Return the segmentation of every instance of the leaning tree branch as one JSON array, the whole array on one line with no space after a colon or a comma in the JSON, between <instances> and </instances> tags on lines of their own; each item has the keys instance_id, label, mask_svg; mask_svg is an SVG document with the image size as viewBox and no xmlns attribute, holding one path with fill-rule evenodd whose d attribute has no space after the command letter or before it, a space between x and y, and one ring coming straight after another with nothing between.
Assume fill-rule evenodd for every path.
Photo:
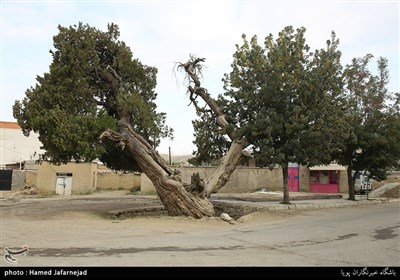
<instances>
[{"instance_id":1,"label":"leaning tree branch","mask_svg":"<svg viewBox=\"0 0 400 280\"><path fill-rule=\"evenodd\" d=\"M220 107L213 98L211 98L206 88L201 87L201 83L198 75L201 75L201 71L203 67L201 63L205 62L205 58L199 58L191 57L191 59L185 63L179 63L178 68L184 69L189 79L188 90L190 94L190 99L198 111L199 106L197 104L196 97L200 96L209 107L216 116L216 120L218 125L222 128L232 141L237 138L237 136L233 128L229 124L227 120L225 115Z\"/></svg>"},{"instance_id":2,"label":"leaning tree branch","mask_svg":"<svg viewBox=\"0 0 400 280\"><path fill-rule=\"evenodd\" d=\"M154 161L158 163L160 167L164 169L168 174L169 175L174 174L174 170L173 170L169 167L167 163L159 154L148 142L145 138L134 130L131 125L129 125L124 121L120 121L119 124L121 126L125 126L127 130L129 130L131 134L135 137L147 148L147 152L154 160Z\"/></svg>"},{"instance_id":3,"label":"leaning tree branch","mask_svg":"<svg viewBox=\"0 0 400 280\"><path fill-rule=\"evenodd\" d=\"M192 177L192 187L198 191L204 189L204 196L209 198L211 194L216 192L224 186L228 180L243 156L251 157L250 153L244 149L249 145L249 144L246 138L240 135L227 120L225 115L220 107L215 100L211 97L206 88L202 87L199 77L201 75L202 63L206 60L203 58L196 58L192 56L188 62L179 64L177 69L183 69L186 73L187 78L189 82L188 89L190 99L198 112L199 108L196 98L200 96L206 104L210 108L211 112L215 114L217 123L229 137L232 140L231 145L227 153L224 158L222 165L214 172L208 180L204 182L199 180L196 176Z\"/></svg>"},{"instance_id":4,"label":"leaning tree branch","mask_svg":"<svg viewBox=\"0 0 400 280\"><path fill-rule=\"evenodd\" d=\"M116 103L116 110L120 118L119 122L118 120L119 131L129 131L132 136L136 138L137 141L139 141L146 151L157 164L169 175L173 174L174 172L168 165L164 159L153 148L143 136L136 132L133 128L126 120L131 118L129 113L118 110L118 103ZM122 77L118 74L116 70L109 65L104 69L99 66L96 70L97 73L110 84L115 100L117 98L124 84ZM104 131L99 138L101 140L107 138L117 143L120 148L124 149L126 144L126 137L119 133L109 130ZM103 105L107 104L103 101Z\"/></svg>"}]
</instances>

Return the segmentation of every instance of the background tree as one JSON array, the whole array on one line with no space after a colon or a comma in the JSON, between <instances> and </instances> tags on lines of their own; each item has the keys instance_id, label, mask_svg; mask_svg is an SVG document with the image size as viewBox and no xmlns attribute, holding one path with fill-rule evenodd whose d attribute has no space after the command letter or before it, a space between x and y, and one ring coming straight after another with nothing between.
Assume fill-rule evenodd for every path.
<instances>
[{"instance_id":1,"label":"background tree","mask_svg":"<svg viewBox=\"0 0 400 280\"><path fill-rule=\"evenodd\" d=\"M267 36L263 47L259 45L255 35L249 42L243 34L243 44L239 46L233 56L232 71L223 79L226 92L224 98L227 105L225 110L231 123L237 127L237 133L251 143L256 160L258 166L272 166L276 164L282 166L283 182L283 203L289 203L288 180L288 162L295 162L308 166L330 163L332 153L340 148L341 141L349 132L349 128L343 120L342 69L340 62L341 53L338 49L339 42L333 31L331 39L327 41L326 48L311 53L304 37L305 28L300 28L296 30L289 26L280 32L278 37L275 41L272 35Z\"/></svg>"},{"instance_id":2,"label":"background tree","mask_svg":"<svg viewBox=\"0 0 400 280\"><path fill-rule=\"evenodd\" d=\"M229 141L221 131L221 129L218 125L215 120L215 116L209 111L204 111L202 112L197 112L200 119L192 121L193 126L194 130L194 134L195 140L192 142L197 146L197 151L193 152L194 157L190 158L187 162L196 166L205 165L209 166L212 165L219 165L221 160L229 148Z\"/></svg>"},{"instance_id":3,"label":"background tree","mask_svg":"<svg viewBox=\"0 0 400 280\"><path fill-rule=\"evenodd\" d=\"M399 93L389 93L387 86L389 81L388 62L386 58L379 58L377 62L378 66L377 74L373 75L368 69L368 65L373 57L371 53L361 58L353 59L351 64L347 65L343 75L345 83L346 105L346 114L345 119L352 128L352 135L345 141L345 147L336 157L339 163L347 166L347 173L349 189L349 200L355 200L354 185L356 174L362 172L369 173L370 176L378 180L382 180L386 178L387 171L395 168L399 166L400 154L400 124Z\"/></svg>"},{"instance_id":4,"label":"background tree","mask_svg":"<svg viewBox=\"0 0 400 280\"><path fill-rule=\"evenodd\" d=\"M56 163L65 163L71 160L90 162L97 157L111 168L129 170L141 170L147 175L154 185L158 194L169 215L185 215L197 218L214 215L214 209L209 199L210 195L224 186L240 160L248 143L230 127L219 105L211 98L206 89L202 87L199 78L204 60L193 57L185 63L179 63L178 68L186 72L190 99L198 110L198 99L202 99L216 118L216 122L230 139L231 145L221 165L208 180L201 179L198 174L193 174L191 183L182 182L178 172L171 169L155 149L161 137L171 136L172 130L165 125L165 114L156 112L157 107L155 103L156 68L145 65L133 57L131 50L124 42L118 40L119 30L117 25L110 24L107 31L103 32L95 28L80 23L68 28L58 26L59 34L54 37L54 50L50 51L53 58L49 71L42 76L36 76L37 84L26 91L26 97L21 101L15 101L12 112L26 136L31 131L38 132L45 151L43 159Z\"/></svg>"}]
</instances>

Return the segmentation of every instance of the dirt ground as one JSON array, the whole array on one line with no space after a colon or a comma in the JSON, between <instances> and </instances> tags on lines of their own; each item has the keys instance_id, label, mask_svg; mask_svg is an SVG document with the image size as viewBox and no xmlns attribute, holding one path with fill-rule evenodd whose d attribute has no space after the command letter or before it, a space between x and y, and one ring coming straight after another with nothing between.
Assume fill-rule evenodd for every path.
<instances>
[{"instance_id":1,"label":"dirt ground","mask_svg":"<svg viewBox=\"0 0 400 280\"><path fill-rule=\"evenodd\" d=\"M66 197L60 196L42 197L35 195L24 195L20 193L0 193L1 224L0 233L0 249L3 253L6 248L20 248L25 244L30 248L29 256L35 256L47 248L77 248L91 246L99 246L99 242L112 238L113 242L122 247L127 238L145 236L160 236L172 234L181 234L208 231L232 229L244 231L252 225L268 222L278 221L287 217L301 213L300 211L256 212L244 216L236 220L235 224L231 224L224 221L219 217L211 217L200 219L196 219L188 217L171 217L162 211L162 205L157 196L150 196L132 195L125 191L105 191L92 194ZM123 209L139 209L138 215L126 217L117 217L111 213L124 212ZM144 209L156 209L152 212L140 210ZM0 265L7 265L1 257Z\"/></svg>"},{"instance_id":2,"label":"dirt ground","mask_svg":"<svg viewBox=\"0 0 400 280\"><path fill-rule=\"evenodd\" d=\"M178 241L184 235L199 238L208 232L216 232L221 233L233 230L244 233L252 231L256 227L269 223L279 223L296 215L307 216L315 210L290 210L272 211L256 209L238 204L228 203L230 209L224 208L224 202L219 200L232 199L250 201L276 201L283 194L274 192L235 195L219 194L212 199L218 216L200 219L196 219L188 217L170 217L163 211L163 207L157 196L143 195L134 195L126 191L102 191L86 195L62 196L51 196L29 195L18 192L0 192L0 251L5 252L5 248L19 249L26 244L29 248L29 253L25 258L19 257L17 266L53 266L81 266L87 263L91 265L118 265L118 252L133 242L135 246L141 246L142 242L157 241L162 248L168 248L170 239ZM293 194L291 199L311 199L322 198L321 196L304 193ZM237 221L233 223L224 222L218 215L221 212L226 212ZM0 258L0 266L8 266L4 258ZM116 257L103 256L104 252ZM325 198L338 198L336 194ZM89 257L83 261L83 257Z\"/></svg>"},{"instance_id":3,"label":"dirt ground","mask_svg":"<svg viewBox=\"0 0 400 280\"><path fill-rule=\"evenodd\" d=\"M29 232L35 232L42 231L48 227L52 231L60 229L59 235L67 225L75 227L79 225L90 226L94 230L99 226L112 223L114 229L118 230L115 224L123 225L128 227L133 226L146 232L175 232L206 229L231 227L232 225L222 220L219 216L223 212L227 213L236 220L235 225L239 227L249 224L268 222L303 213L305 211L296 210L272 212L256 207L222 203L218 200L261 201L278 201L282 199L282 192L275 192L240 194L217 194L212 196L212 200L215 206L216 216L198 220L188 217L169 217L164 210L162 203L156 195L134 195L127 191L101 191L84 195L62 196L43 196L39 194L29 195L22 191L0 192L1 226L1 243L10 237ZM318 199L341 198L340 194L321 194L297 193L291 195L291 200L308 199ZM16 232L9 233L9 229Z\"/></svg>"},{"instance_id":4,"label":"dirt ground","mask_svg":"<svg viewBox=\"0 0 400 280\"><path fill-rule=\"evenodd\" d=\"M223 210L217 200L215 208L217 216L200 219L196 219L188 217L171 217L166 214L158 197L154 195L133 195L125 191L104 191L86 195L41 197L37 195L25 195L18 192L1 194L0 200L1 218L1 247L8 246L24 235L28 235L31 243L43 238L51 238L46 235L60 236L73 229L79 231L79 228L84 227L94 233L105 227L109 229L112 223L112 231L118 231L123 229L134 228L142 234L157 233L165 234L204 230L221 229L235 227L241 228L247 225L279 220L289 216L298 214L302 211L284 211L274 212L266 211L256 212L257 209L239 209L229 210L231 215L236 219L235 226L224 221L218 216ZM129 211L129 215L124 215L125 210ZM236 217L232 212L239 213ZM45 235L37 234L42 231Z\"/></svg>"},{"instance_id":5,"label":"dirt ground","mask_svg":"<svg viewBox=\"0 0 400 280\"><path fill-rule=\"evenodd\" d=\"M274 193L264 194L257 194L217 195L212 198L215 203L216 217L212 217L199 220L186 217L169 217L164 210L162 203L156 195L133 195L126 191L101 191L85 195L63 196L51 195L53 196L28 195L21 192L15 192L1 193L0 202L1 214L2 220L14 218L22 221L47 220L52 221L61 218L67 218L89 217L93 220L123 220L129 218L134 219L137 223L141 220L146 220L146 224L152 220L158 225L163 219L168 224L174 221L178 221L184 224L191 222L195 224L209 223L215 220L215 224L226 224L219 217L220 213L225 212L224 205L217 200L224 199L231 199L249 201L276 201L279 195ZM229 210L236 219L256 211L260 208L243 208L239 205L237 210L232 208L231 204ZM299 194L292 198L293 200L302 195L309 200L309 195Z\"/></svg>"},{"instance_id":6,"label":"dirt ground","mask_svg":"<svg viewBox=\"0 0 400 280\"><path fill-rule=\"evenodd\" d=\"M127 191L105 190L83 195L64 196L52 195L43 196L31 188L18 191L6 192L0 192L0 207L2 220L14 218L21 221L48 220L57 221L61 218L71 218L86 217L93 221L98 219L112 221L134 218L136 223L142 219L146 221L146 227L150 229L150 224L154 220L156 225L165 220L167 225L174 221L182 223L187 227L189 222L195 226L204 223L226 225L219 217L221 213L225 212L239 222L248 221L253 219L246 216L253 213L250 217L264 216L268 219L276 219L280 215L276 213L271 214L266 211L259 212L261 208L254 206L245 206L241 204L223 203L222 200L250 201L255 202L272 201L277 202L282 200L282 192L261 192L238 194L226 194L222 193L211 195L215 208L215 217L198 220L182 217L168 217L160 200L156 195L137 195ZM320 199L342 199L342 194L323 194L298 192L290 194L290 201ZM385 197L398 197L399 187L391 192ZM282 211L282 216L297 214L292 210L286 213Z\"/></svg>"}]
</instances>

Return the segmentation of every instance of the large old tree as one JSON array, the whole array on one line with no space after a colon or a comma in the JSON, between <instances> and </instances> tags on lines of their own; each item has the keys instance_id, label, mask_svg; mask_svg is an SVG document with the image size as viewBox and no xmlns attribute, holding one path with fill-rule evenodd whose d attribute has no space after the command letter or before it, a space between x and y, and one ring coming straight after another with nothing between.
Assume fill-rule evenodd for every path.
<instances>
[{"instance_id":1,"label":"large old tree","mask_svg":"<svg viewBox=\"0 0 400 280\"><path fill-rule=\"evenodd\" d=\"M89 162L97 158L113 169L141 170L150 178L169 215L185 215L197 218L214 215L214 209L209 197L225 185L241 158L248 143L228 122L223 111L200 84L199 76L204 59L192 57L185 63L177 65L187 76L189 96L195 106L201 98L215 117L217 123L230 139L230 146L222 164L210 178L204 180L195 173L192 177L192 182L182 182L178 172L171 169L155 150L160 138L171 136L172 131L165 124L165 114L156 112L156 69L145 65L133 57L131 50L124 42L118 40L119 30L117 25L110 24L106 33L82 23L67 28L59 26L59 33L54 38L54 50L50 51L53 58L49 71L42 76L36 76L37 84L26 91L26 97L21 101L16 101L13 107L13 113L26 136L31 131L38 132L45 151L43 159L55 163L64 163L72 160Z\"/></svg>"}]
</instances>

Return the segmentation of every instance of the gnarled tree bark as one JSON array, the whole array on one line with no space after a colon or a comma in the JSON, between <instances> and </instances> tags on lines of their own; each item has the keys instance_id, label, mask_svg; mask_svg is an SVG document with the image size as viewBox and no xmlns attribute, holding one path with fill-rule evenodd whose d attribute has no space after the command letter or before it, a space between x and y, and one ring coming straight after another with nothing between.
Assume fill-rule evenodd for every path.
<instances>
[{"instance_id":1,"label":"gnarled tree bark","mask_svg":"<svg viewBox=\"0 0 400 280\"><path fill-rule=\"evenodd\" d=\"M222 109L220 108L215 100L211 98L206 89L202 87L198 76L201 71L201 63L206 60L203 58L196 58L192 57L189 61L184 64L179 64L177 68L183 68L187 74L189 82L188 89L191 101L197 110L201 110L197 104L196 100L198 96L201 97L216 117L216 121L218 124L231 140L231 145L221 165L206 182L205 191L205 196L210 197L212 193L215 193L224 186L239 163L243 156L248 157L252 157L245 149L249 144L244 137L240 136L234 128L227 121Z\"/></svg>"},{"instance_id":2,"label":"gnarled tree bark","mask_svg":"<svg viewBox=\"0 0 400 280\"><path fill-rule=\"evenodd\" d=\"M239 163L243 155L248 155L244 150L248 145L246 140L238 135L237 131L229 125L222 110L215 101L210 96L205 88L201 87L200 81L198 75L201 68L201 63L206 60L192 57L189 61L183 64L179 64L178 68L184 69L187 75L189 81L188 90L190 94L190 98L196 109L200 109L197 105L196 97L201 97L216 116L216 121L233 142L222 164L211 177L207 180L202 179L198 173L192 175L191 184L182 182L179 172L170 168L166 162L141 135L136 132L131 124L134 122L126 113L121 110L122 106L117 106L118 110L117 115L119 119L118 128L118 132L109 130L102 133L100 140L107 139L115 142L119 147L127 152L135 159L139 166L152 182L155 187L156 191L167 211L169 215L174 216L182 215L197 218L214 215L214 209L212 204L209 199L211 194L216 192L224 186ZM114 88L122 87L123 83L118 75L107 69L112 73L106 77L111 80Z\"/></svg>"}]
</instances>

